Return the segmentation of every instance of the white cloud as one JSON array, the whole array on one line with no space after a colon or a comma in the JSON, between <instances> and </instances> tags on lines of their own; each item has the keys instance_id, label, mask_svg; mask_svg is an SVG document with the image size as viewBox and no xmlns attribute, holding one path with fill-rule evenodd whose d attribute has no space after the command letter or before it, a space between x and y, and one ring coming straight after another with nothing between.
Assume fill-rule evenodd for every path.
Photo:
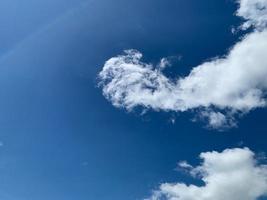
<instances>
[{"instance_id":1,"label":"white cloud","mask_svg":"<svg viewBox=\"0 0 267 200\"><path fill-rule=\"evenodd\" d=\"M203 159L203 164L192 169L190 164L181 165L189 169L191 174L200 177L204 184L203 186L191 185L187 185L183 183L167 183L161 184L159 190L153 192L153 195L146 200L221 200L255 200L263 196L267 195L267 166L258 163L253 152L247 148L238 148L234 149L228 149L220 153L215 151L211 152L201 153L199 158Z\"/></svg>"},{"instance_id":2,"label":"white cloud","mask_svg":"<svg viewBox=\"0 0 267 200\"><path fill-rule=\"evenodd\" d=\"M170 61L166 58L162 58L160 61L160 64L159 62L158 67L162 70L171 65Z\"/></svg>"},{"instance_id":3,"label":"white cloud","mask_svg":"<svg viewBox=\"0 0 267 200\"><path fill-rule=\"evenodd\" d=\"M240 7L236 14L241 17L242 17L248 21L243 24L243 28L245 29L251 26L253 26L258 29L260 30L266 28L267 22L267 11L266 7L267 5L267 1L265 0L238 0L239 4L240 2Z\"/></svg>"},{"instance_id":4,"label":"white cloud","mask_svg":"<svg viewBox=\"0 0 267 200\"><path fill-rule=\"evenodd\" d=\"M231 115L231 112L229 115L227 112L227 116L221 113L222 112L218 112L207 110L200 112L200 118L201 118L208 121L208 127L213 128L220 130L225 130L223 129L233 127L237 126L235 121Z\"/></svg>"},{"instance_id":5,"label":"white cloud","mask_svg":"<svg viewBox=\"0 0 267 200\"><path fill-rule=\"evenodd\" d=\"M187 161L181 161L178 163L178 167L184 169L190 169L191 170L193 168L190 164L189 165Z\"/></svg>"},{"instance_id":6,"label":"white cloud","mask_svg":"<svg viewBox=\"0 0 267 200\"><path fill-rule=\"evenodd\" d=\"M125 108L129 110L139 106L156 110L171 111L181 112L191 110L198 110L208 122L210 127L215 128L235 126L234 117L241 113L246 113L254 109L266 106L267 76L267 30L266 26L267 20L267 0L240 0L240 7L237 11L237 15L244 18L246 21L243 26L243 29L253 25L254 31L244 36L242 40L234 45L227 55L211 60L193 68L187 77L178 77L174 81L165 76L161 69L165 67L170 63L163 59L157 67L141 61L142 54L135 50L127 50L124 55L119 55L108 60L99 75L103 89L103 93L106 98L111 101L114 106Z\"/></svg>"}]
</instances>

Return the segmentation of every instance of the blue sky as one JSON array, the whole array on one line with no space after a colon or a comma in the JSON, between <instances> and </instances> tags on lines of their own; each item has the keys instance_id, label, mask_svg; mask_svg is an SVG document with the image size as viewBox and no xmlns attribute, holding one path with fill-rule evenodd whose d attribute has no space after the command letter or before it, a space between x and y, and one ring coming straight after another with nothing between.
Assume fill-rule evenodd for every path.
<instances>
[{"instance_id":1,"label":"blue sky","mask_svg":"<svg viewBox=\"0 0 267 200\"><path fill-rule=\"evenodd\" d=\"M74 200L132 200L143 199L150 196L152 191L157 189L161 183L175 183L180 182L200 185L204 183L177 169L177 163L183 159L195 166L202 161L197 157L201 152L214 151L221 152L228 148L239 148L248 147L257 155L267 152L266 141L266 121L267 111L263 108L253 107L251 112L238 117L236 126L221 130L208 128L204 119L193 122L196 117L195 111L182 112L174 110L154 111L148 107L146 113L141 115L143 108L139 106L130 112L123 108L116 108L102 95L102 87L98 87L98 75L108 59L121 54L127 49L136 49L143 53L143 62L157 64L163 57L172 58L172 66L167 67L164 73L171 78L185 76L196 66L217 56L224 55L246 33L251 33L253 28L232 34L231 29L239 27L244 20L234 15L239 5L231 0L216 1L212 0L201 1L193 0L134 0L96 0L89 1L77 0L24 0L1 0L0 5L0 64L1 68L0 79L0 142L0 198L4 200Z\"/></svg>"}]
</instances>

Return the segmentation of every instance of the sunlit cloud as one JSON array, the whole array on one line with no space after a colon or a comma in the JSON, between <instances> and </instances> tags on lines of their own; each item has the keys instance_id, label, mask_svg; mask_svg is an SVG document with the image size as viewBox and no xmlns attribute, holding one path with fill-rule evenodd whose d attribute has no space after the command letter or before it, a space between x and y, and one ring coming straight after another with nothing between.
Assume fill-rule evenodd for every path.
<instances>
[{"instance_id":1,"label":"sunlit cloud","mask_svg":"<svg viewBox=\"0 0 267 200\"><path fill-rule=\"evenodd\" d=\"M169 111L182 112L192 110L197 112L198 118L204 119L211 128L219 129L236 126L236 118L257 108L262 108L266 106L267 76L267 61L266 57L267 47L267 0L242 0L237 2L240 5L236 13L238 17L243 17L245 21L241 27L244 29L252 27L253 31L246 35L229 50L228 54L212 59L193 68L187 76L183 77L178 77L174 80L167 77L164 73L162 69L170 65L167 59L161 59L160 63L156 66L142 61L142 53L136 50L126 50L124 54L113 57L106 61L101 72L99 74L100 84L103 88L103 94L113 105L120 108L124 108L130 111L139 106L158 111Z\"/></svg>"},{"instance_id":2,"label":"sunlit cloud","mask_svg":"<svg viewBox=\"0 0 267 200\"><path fill-rule=\"evenodd\" d=\"M255 155L249 148L237 148L233 149L227 149L222 152L216 152L216 151L201 153L200 157L203 161L199 166L193 167L184 161L179 163L179 167L184 168L195 178L199 178L203 181L204 185L200 186L192 184L188 185L184 183L165 183L160 185L159 189L154 191L151 197L150 197L145 200L255 200L266 195L267 195L267 165L259 164L259 160L255 159Z\"/></svg>"}]
</instances>

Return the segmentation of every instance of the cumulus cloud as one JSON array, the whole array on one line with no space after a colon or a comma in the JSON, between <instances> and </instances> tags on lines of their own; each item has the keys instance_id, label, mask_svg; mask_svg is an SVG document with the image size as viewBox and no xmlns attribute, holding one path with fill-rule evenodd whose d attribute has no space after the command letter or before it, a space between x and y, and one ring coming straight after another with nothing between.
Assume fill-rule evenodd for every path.
<instances>
[{"instance_id":1,"label":"cumulus cloud","mask_svg":"<svg viewBox=\"0 0 267 200\"><path fill-rule=\"evenodd\" d=\"M209 127L216 128L236 126L235 117L248 112L256 108L266 107L267 75L267 13L267 0L238 0L239 6L236 14L245 19L243 28L254 27L253 31L245 36L231 48L228 54L203 63L193 68L187 76L183 77L178 77L174 80L165 76L162 69L171 64L166 59L162 59L158 66L154 66L151 64L142 62L142 53L136 50L126 50L123 55L119 55L108 60L99 74L100 84L103 88L103 94L114 106L124 108L131 110L136 107L139 106L156 110L182 112L190 110L197 110L202 117L207 120Z\"/></svg>"},{"instance_id":2,"label":"cumulus cloud","mask_svg":"<svg viewBox=\"0 0 267 200\"><path fill-rule=\"evenodd\" d=\"M244 23L242 27L244 29L246 29L252 26L253 26L257 29L261 30L265 28L266 28L267 22L267 11L266 7L267 5L267 1L265 0L239 0L238 2L240 3L240 7L237 12L237 15L244 18L244 19L248 21Z\"/></svg>"},{"instance_id":3,"label":"cumulus cloud","mask_svg":"<svg viewBox=\"0 0 267 200\"><path fill-rule=\"evenodd\" d=\"M222 152L213 151L199 154L203 162L202 164L196 167L193 167L185 162L183 162L180 166L190 170L190 174L195 177L200 177L203 182L203 186L193 185L187 185L183 183L167 183L161 184L159 190L153 192L152 196L145 200L254 200L267 195L267 166L259 163L252 151L247 148L237 148L233 149L227 149Z\"/></svg>"}]
</instances>

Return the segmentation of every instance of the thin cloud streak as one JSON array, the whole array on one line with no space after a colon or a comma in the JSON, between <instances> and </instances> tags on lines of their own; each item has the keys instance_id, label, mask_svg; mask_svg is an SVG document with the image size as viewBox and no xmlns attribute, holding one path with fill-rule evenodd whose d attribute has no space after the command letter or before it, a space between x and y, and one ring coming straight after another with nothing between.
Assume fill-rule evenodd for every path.
<instances>
[{"instance_id":1,"label":"thin cloud streak","mask_svg":"<svg viewBox=\"0 0 267 200\"><path fill-rule=\"evenodd\" d=\"M92 1L85 1L79 4L79 5L69 9L61 14L50 22L40 27L36 30L28 35L23 39L15 44L12 48L8 50L0 56L0 62L1 62L6 59L13 55L18 49L22 47L27 45L27 43L33 39L37 38L39 35L47 31L52 27L56 26L57 25L67 18L70 17L75 14L80 12L82 8L83 9L86 8L91 2Z\"/></svg>"}]
</instances>

